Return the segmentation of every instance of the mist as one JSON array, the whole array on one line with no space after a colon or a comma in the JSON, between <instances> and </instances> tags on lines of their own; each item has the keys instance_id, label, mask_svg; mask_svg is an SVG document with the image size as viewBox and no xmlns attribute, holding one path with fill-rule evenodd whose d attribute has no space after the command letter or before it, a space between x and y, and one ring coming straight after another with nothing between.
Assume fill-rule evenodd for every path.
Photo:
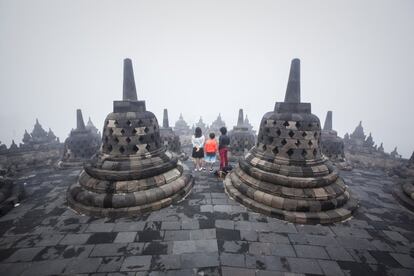
<instances>
[{"instance_id":1,"label":"mist","mask_svg":"<svg viewBox=\"0 0 414 276\"><path fill-rule=\"evenodd\" d=\"M289 72L290 59L301 58L301 80L302 102L312 102L312 111L323 123L327 110L333 110L333 127L340 136L352 132L361 119L367 136L371 131L376 144L384 143L385 151L390 152L396 146L403 157L409 157L414 149L413 109L414 73L414 1L200 1L159 1L8 1L0 0L0 140L9 146L13 138L19 144L26 128L30 133L37 117L46 130L50 127L62 142L76 125L76 109L81 108L86 121L90 117L98 129L102 129L105 116L112 111L112 102L122 98L122 78L123 58L130 57L133 62L138 98L146 101L147 109L153 112L162 123L162 110L168 107L170 126L174 124L181 112L190 126L201 117L208 125L220 115L231 129L236 123L239 108L243 108L256 131L264 113L273 109L275 101L283 101Z\"/></svg>"}]
</instances>

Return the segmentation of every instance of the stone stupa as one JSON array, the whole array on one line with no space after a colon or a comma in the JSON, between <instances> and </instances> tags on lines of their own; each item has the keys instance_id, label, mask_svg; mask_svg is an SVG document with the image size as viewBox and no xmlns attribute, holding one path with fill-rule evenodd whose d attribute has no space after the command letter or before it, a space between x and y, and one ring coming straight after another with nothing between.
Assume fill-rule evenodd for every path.
<instances>
[{"instance_id":1,"label":"stone stupa","mask_svg":"<svg viewBox=\"0 0 414 276\"><path fill-rule=\"evenodd\" d=\"M243 109L239 109L238 119L237 124L229 133L230 140L230 144L231 160L240 158L244 156L246 152L254 146L255 142L255 135L248 127L244 122L243 117Z\"/></svg>"},{"instance_id":2,"label":"stone stupa","mask_svg":"<svg viewBox=\"0 0 414 276\"><path fill-rule=\"evenodd\" d=\"M338 136L336 131L332 127L332 111L328 111L326 117L325 121L324 126L321 133L321 145L322 153L332 162L340 169L347 170L351 170L352 166L347 162L345 158L344 145L343 139Z\"/></svg>"},{"instance_id":3,"label":"stone stupa","mask_svg":"<svg viewBox=\"0 0 414 276\"><path fill-rule=\"evenodd\" d=\"M247 113L244 120L244 124L248 129L250 131L254 134L255 134L255 130L254 132L253 127L250 122L248 118Z\"/></svg>"},{"instance_id":4,"label":"stone stupa","mask_svg":"<svg viewBox=\"0 0 414 276\"><path fill-rule=\"evenodd\" d=\"M89 215L109 217L117 217L139 215L166 207L183 199L190 192L194 182L191 174L185 173L177 158L172 156L161 142L158 121L154 114L146 110L145 101L138 101L131 59L124 59L123 100L119 101L114 101L113 112L108 115L105 121L102 136L103 144L94 161L85 166L79 177L78 181L70 186L67 193L67 198L69 206L78 212Z\"/></svg>"},{"instance_id":5,"label":"stone stupa","mask_svg":"<svg viewBox=\"0 0 414 276\"><path fill-rule=\"evenodd\" d=\"M94 135L95 139L99 142L97 143L101 143L101 135L99 131L93 123L90 117L89 116L88 121L86 125L86 129L90 130Z\"/></svg>"},{"instance_id":6,"label":"stone stupa","mask_svg":"<svg viewBox=\"0 0 414 276\"><path fill-rule=\"evenodd\" d=\"M160 134L162 143L166 146L168 150L175 153L179 153L181 152L181 148L180 139L178 135L176 135L172 128L169 126L168 111L167 109L164 109L163 114L163 124L161 129L160 127Z\"/></svg>"},{"instance_id":7,"label":"stone stupa","mask_svg":"<svg viewBox=\"0 0 414 276\"><path fill-rule=\"evenodd\" d=\"M86 128L83 118L81 109L77 109L77 128L71 131L69 137L65 140L64 147L64 151L62 161L60 164L63 167L82 166L85 162L89 161L92 156L97 153L101 144L100 140L96 140L96 134L94 134L93 130Z\"/></svg>"},{"instance_id":8,"label":"stone stupa","mask_svg":"<svg viewBox=\"0 0 414 276\"><path fill-rule=\"evenodd\" d=\"M310 103L300 103L300 63L299 59L292 60L288 84L284 102L277 102L273 111L266 113L262 119L256 145L240 160L238 166L225 178L225 188L229 195L247 207L264 214L292 222L310 224L338 222L350 217L358 205L356 200L351 196L348 188L333 167L328 164L320 149L320 136L321 130L319 118L312 114Z\"/></svg>"}]
</instances>

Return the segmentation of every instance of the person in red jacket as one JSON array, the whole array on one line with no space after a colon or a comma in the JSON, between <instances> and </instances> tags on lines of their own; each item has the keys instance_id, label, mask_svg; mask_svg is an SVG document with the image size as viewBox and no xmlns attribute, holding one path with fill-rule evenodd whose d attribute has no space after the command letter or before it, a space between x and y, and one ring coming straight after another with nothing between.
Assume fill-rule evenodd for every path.
<instances>
[{"instance_id":1,"label":"person in red jacket","mask_svg":"<svg viewBox=\"0 0 414 276\"><path fill-rule=\"evenodd\" d=\"M204 149L206 154L205 155L205 163L206 161L209 165L210 163L210 172L213 172L213 168L214 164L216 161L216 156L218 149L217 141L216 141L214 132L209 134L209 139L205 142Z\"/></svg>"},{"instance_id":2,"label":"person in red jacket","mask_svg":"<svg viewBox=\"0 0 414 276\"><path fill-rule=\"evenodd\" d=\"M220 130L221 134L219 138L219 145L220 165L220 171L221 171L225 170L228 166L228 157L227 155L228 151L228 147L230 143L230 139L227 135L227 131L226 127L221 127Z\"/></svg>"}]
</instances>

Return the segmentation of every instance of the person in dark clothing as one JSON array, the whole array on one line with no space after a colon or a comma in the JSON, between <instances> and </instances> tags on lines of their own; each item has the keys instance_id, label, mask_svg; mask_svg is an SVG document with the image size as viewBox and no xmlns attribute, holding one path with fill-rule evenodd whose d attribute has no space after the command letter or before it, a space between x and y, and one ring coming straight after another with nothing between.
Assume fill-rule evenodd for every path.
<instances>
[{"instance_id":1,"label":"person in dark clothing","mask_svg":"<svg viewBox=\"0 0 414 276\"><path fill-rule=\"evenodd\" d=\"M227 135L227 131L226 127L221 127L220 130L221 134L219 138L219 146L220 166L220 171L224 171L222 170L226 167L228 167L228 159L227 155L228 151L228 147L230 143L230 139Z\"/></svg>"}]
</instances>

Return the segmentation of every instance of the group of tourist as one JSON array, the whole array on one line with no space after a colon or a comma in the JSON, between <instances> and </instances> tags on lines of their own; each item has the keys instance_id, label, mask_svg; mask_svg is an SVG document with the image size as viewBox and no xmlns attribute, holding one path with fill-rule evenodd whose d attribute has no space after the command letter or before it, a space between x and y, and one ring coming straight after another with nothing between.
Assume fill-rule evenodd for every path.
<instances>
[{"instance_id":1,"label":"group of tourist","mask_svg":"<svg viewBox=\"0 0 414 276\"><path fill-rule=\"evenodd\" d=\"M227 155L228 151L228 147L230 143L230 139L227 135L227 131L226 127L221 127L220 130L221 135L217 144L216 138L214 133L209 133L208 139L205 138L200 127L196 127L194 135L192 137L192 144L193 148L192 155L195 165L195 171L199 171L206 170L205 163L209 165L210 172L213 172L214 163L216 162L216 158L217 154L219 155L220 165L219 171L222 172L228 168L228 159Z\"/></svg>"}]
</instances>

